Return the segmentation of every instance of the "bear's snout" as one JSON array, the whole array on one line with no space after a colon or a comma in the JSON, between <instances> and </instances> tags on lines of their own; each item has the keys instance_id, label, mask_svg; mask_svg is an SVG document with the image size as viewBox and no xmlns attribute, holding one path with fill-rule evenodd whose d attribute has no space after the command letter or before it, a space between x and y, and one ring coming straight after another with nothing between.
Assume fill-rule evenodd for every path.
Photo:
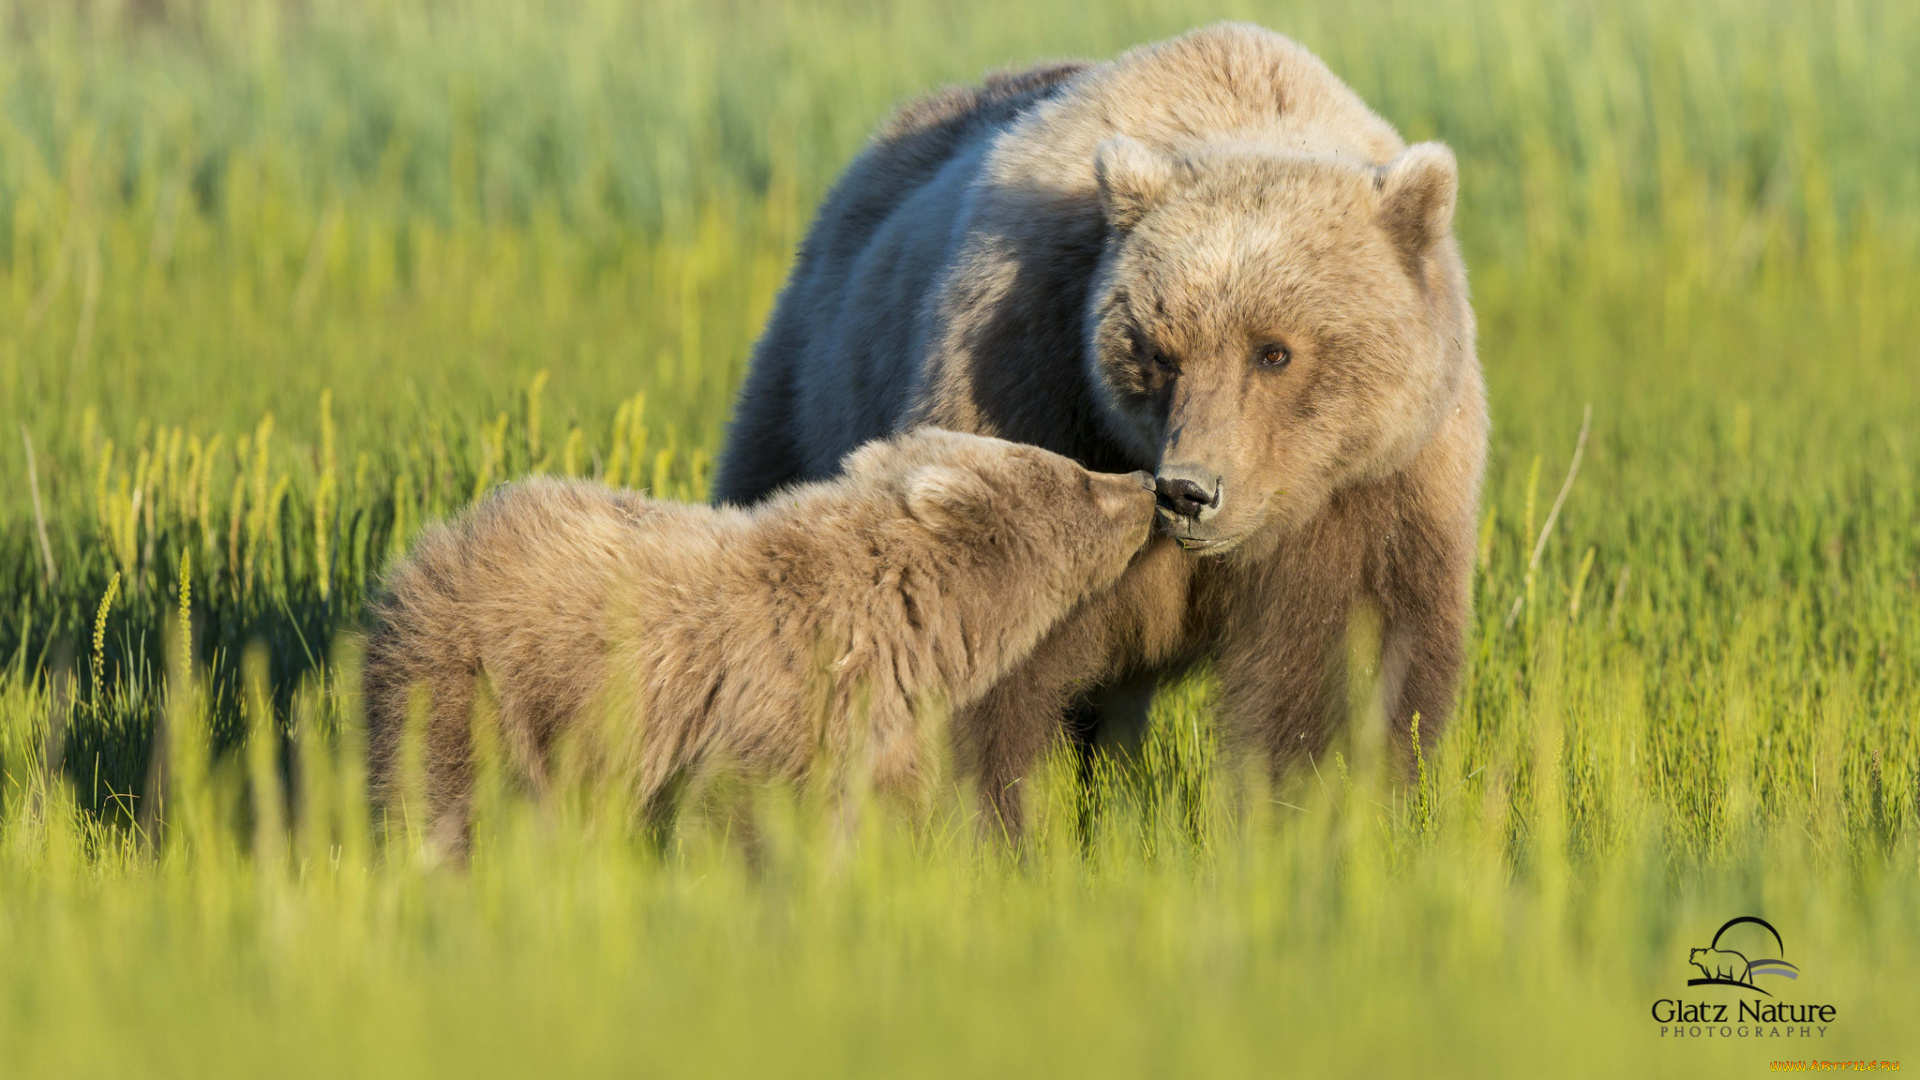
<instances>
[{"instance_id":1,"label":"bear's snout","mask_svg":"<svg viewBox=\"0 0 1920 1080\"><path fill-rule=\"evenodd\" d=\"M1161 469L1156 479L1155 488L1160 509L1169 514L1202 522L1215 516L1220 509L1224 487L1218 475L1191 466L1168 466Z\"/></svg>"}]
</instances>

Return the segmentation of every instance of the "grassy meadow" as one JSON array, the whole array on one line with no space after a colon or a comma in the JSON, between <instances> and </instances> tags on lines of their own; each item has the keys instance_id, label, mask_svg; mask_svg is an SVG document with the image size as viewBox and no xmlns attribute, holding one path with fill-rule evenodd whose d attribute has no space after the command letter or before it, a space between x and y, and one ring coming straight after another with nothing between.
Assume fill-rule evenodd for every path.
<instances>
[{"instance_id":1,"label":"grassy meadow","mask_svg":"<svg viewBox=\"0 0 1920 1080\"><path fill-rule=\"evenodd\" d=\"M1920 217L1920 6L1901 0L1568 3L1119 0L1085 7L845 0L248 0L0 1L0 1075L196 1075L1752 1075L1779 1061L1920 1061ZM544 470L701 499L744 361L817 200L893 102L993 67L1118 51L1226 16L1254 20L1301 39L1410 139L1444 138L1462 162L1460 214L1495 422L1462 702L1411 786L1385 780L1359 680L1354 736L1310 773L1270 787L1215 747L1206 673L1162 694L1143 753L1082 776L1061 760L1036 785L1039 825L1017 856L976 841L959 791L926 823L868 815L857 838L833 835L804 797L758 792L755 852L698 821L662 849L624 833L604 792L528 807L504 786L487 799L471 868L432 866L406 823L368 820L351 636L370 584L419 529L506 479ZM1836 1006L1825 1035L1663 1037L1655 999L1735 999L1687 983L1687 952L1748 913L1776 925L1801 976L1778 999Z\"/></svg>"}]
</instances>

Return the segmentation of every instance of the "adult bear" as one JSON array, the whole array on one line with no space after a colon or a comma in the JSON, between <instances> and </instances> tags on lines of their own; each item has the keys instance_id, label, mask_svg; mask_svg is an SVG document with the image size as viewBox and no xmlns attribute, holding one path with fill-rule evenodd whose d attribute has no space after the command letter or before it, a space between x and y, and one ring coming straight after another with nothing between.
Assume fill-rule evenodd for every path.
<instances>
[{"instance_id":1,"label":"adult bear","mask_svg":"<svg viewBox=\"0 0 1920 1080\"><path fill-rule=\"evenodd\" d=\"M1471 557L1488 422L1463 265L1451 232L1457 168L1444 145L1405 143L1311 53L1280 34L1229 23L1127 53L1110 63L1051 65L936 94L897 113L829 194L751 361L715 486L718 501L749 503L785 485L830 474L859 442L924 423L1039 444L1103 471L1155 470L1168 541L1150 546L1111 593L1088 603L954 726L961 759L1012 832L1021 826L1018 782L1062 725L1137 722L1156 682L1202 656L1216 656L1227 734L1280 767L1323 748L1345 710L1349 619L1368 608L1379 630L1381 697L1402 748L1415 712L1427 737L1449 713L1469 618Z\"/></svg>"}]
</instances>

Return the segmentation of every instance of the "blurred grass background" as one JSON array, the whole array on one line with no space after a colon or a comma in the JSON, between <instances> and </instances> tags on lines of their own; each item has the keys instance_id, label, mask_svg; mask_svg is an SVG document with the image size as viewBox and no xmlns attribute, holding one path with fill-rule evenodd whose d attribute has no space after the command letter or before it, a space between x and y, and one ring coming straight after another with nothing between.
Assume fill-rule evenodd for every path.
<instances>
[{"instance_id":1,"label":"blurred grass background","mask_svg":"<svg viewBox=\"0 0 1920 1080\"><path fill-rule=\"evenodd\" d=\"M0 1060L8 1073L625 1071L858 1073L1407 1071L1752 1072L1769 1060L1899 1058L1914 1042L1920 694L1920 356L1919 8L1904 2L1349 3L1036 5L767 1L543 4L533 0L51 3L0 0L0 438ZM328 660L379 570L421 524L526 471L568 472L698 499L749 347L819 196L894 102L991 67L1117 52L1221 17L1253 18L1309 45L1409 139L1445 139L1463 163L1460 211L1495 419L1471 663L1459 713L1415 789L1378 788L1361 745L1294 789L1249 796L1211 751L1205 678L1167 694L1145 759L1053 782L1042 840L1019 866L974 848L962 820L868 837L849 860L797 819L754 875L721 843L650 855L570 818L514 810L466 877L420 866L405 843L373 845L355 803L351 666ZM1790 996L1841 1006L1825 1040L1661 1040L1648 1005L1684 992L1686 949L1743 913L1767 914L1806 973ZM170 700L210 766L155 770L155 734ZM192 680L167 674L183 558L192 578ZM1593 431L1563 511L1532 560L1589 402ZM206 821L157 829L152 809L170 783Z\"/></svg>"}]
</instances>

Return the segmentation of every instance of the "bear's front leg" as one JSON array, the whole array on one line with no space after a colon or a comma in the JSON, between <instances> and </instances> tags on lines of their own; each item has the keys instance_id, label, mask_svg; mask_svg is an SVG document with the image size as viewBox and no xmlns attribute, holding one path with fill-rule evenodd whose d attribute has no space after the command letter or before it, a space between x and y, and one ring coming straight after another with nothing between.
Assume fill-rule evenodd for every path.
<instances>
[{"instance_id":1,"label":"bear's front leg","mask_svg":"<svg viewBox=\"0 0 1920 1080\"><path fill-rule=\"evenodd\" d=\"M1473 511L1477 503L1477 487L1459 486L1452 489L1427 479L1403 482L1394 503L1402 509L1393 529L1385 534L1372 576L1372 601L1381 616L1384 701L1393 743L1406 778L1415 774L1412 720L1418 715L1420 754L1430 757L1453 711L1471 616L1471 596L1475 538ZM1478 457L1471 463L1477 477Z\"/></svg>"},{"instance_id":2,"label":"bear's front leg","mask_svg":"<svg viewBox=\"0 0 1920 1080\"><path fill-rule=\"evenodd\" d=\"M1221 568L1229 586L1218 590L1226 622L1218 663L1221 697L1220 723L1225 744L1233 752L1265 758L1274 779L1319 760L1347 713L1346 656L1350 627L1364 593L1362 554L1343 531L1322 520L1288 537L1270 557Z\"/></svg>"},{"instance_id":3,"label":"bear's front leg","mask_svg":"<svg viewBox=\"0 0 1920 1080\"><path fill-rule=\"evenodd\" d=\"M1438 588L1421 604L1407 604L1404 609L1389 614L1383 629L1383 656L1387 681L1386 709L1395 755L1408 778L1413 776L1416 770L1413 723L1417 715L1420 754L1431 759L1439 738L1451 716L1463 661L1467 603L1453 601L1452 589Z\"/></svg>"},{"instance_id":4,"label":"bear's front leg","mask_svg":"<svg viewBox=\"0 0 1920 1080\"><path fill-rule=\"evenodd\" d=\"M1266 754L1275 776L1320 758L1355 709L1354 693L1377 694L1399 762L1409 778L1413 771L1411 720L1419 713L1423 749L1429 752L1450 714L1464 652L1472 555L1471 518L1458 513L1436 514L1405 477L1337 493L1321 517L1281 540L1270 557L1236 567L1232 586L1219 590L1229 610L1220 667L1225 718L1238 749ZM1357 659L1371 669L1374 688L1353 682L1348 668Z\"/></svg>"}]
</instances>

